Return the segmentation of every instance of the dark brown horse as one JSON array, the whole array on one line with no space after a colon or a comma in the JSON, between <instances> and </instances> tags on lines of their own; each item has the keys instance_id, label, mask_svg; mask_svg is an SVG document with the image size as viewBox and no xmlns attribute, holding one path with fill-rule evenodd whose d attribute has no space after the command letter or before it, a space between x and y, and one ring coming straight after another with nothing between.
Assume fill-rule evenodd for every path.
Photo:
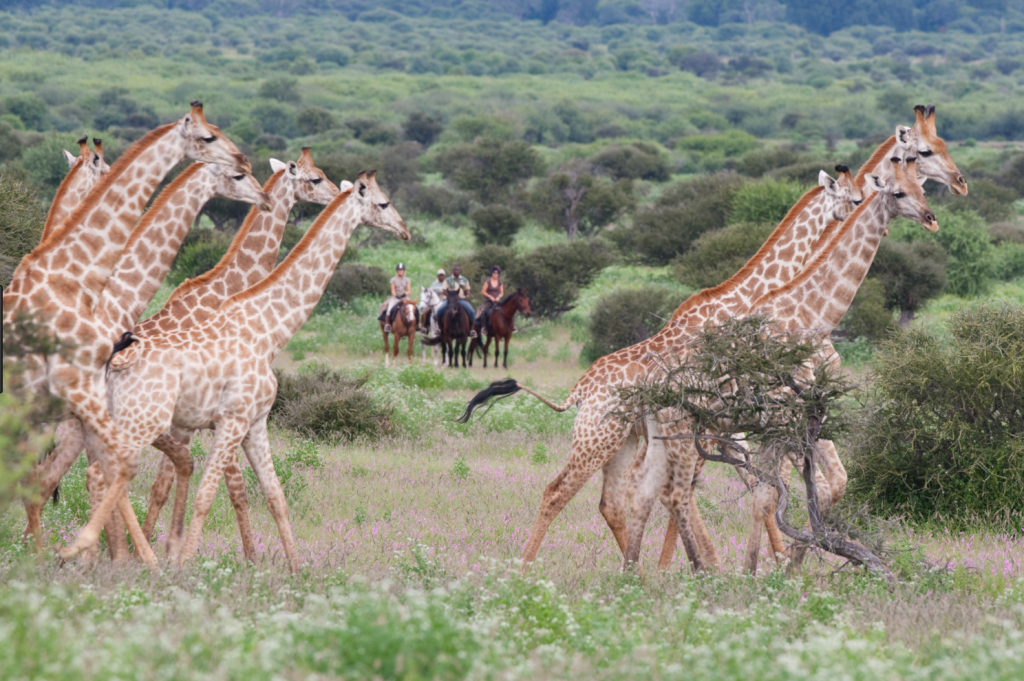
<instances>
[{"instance_id":1,"label":"dark brown horse","mask_svg":"<svg viewBox=\"0 0 1024 681\"><path fill-rule=\"evenodd\" d=\"M408 356L410 363L412 362L413 346L417 328L419 315L416 302L404 297L397 305L398 310L393 312L392 333L394 337L394 357L396 361L399 351L399 343L402 338L406 338L408 342ZM385 354L385 367L389 366L390 360L389 335L385 329L385 322L380 322L384 342Z\"/></svg>"},{"instance_id":2,"label":"dark brown horse","mask_svg":"<svg viewBox=\"0 0 1024 681\"><path fill-rule=\"evenodd\" d=\"M462 366L466 368L466 343L472 329L469 316L461 304L458 291L445 290L447 308L445 312L437 321L441 332L438 337L420 341L425 345L431 346L442 344L442 366L446 356L450 367L458 369L458 355L461 351Z\"/></svg>"},{"instance_id":3,"label":"dark brown horse","mask_svg":"<svg viewBox=\"0 0 1024 681\"><path fill-rule=\"evenodd\" d=\"M521 312L526 316L532 316L527 293L522 287L494 305L486 325L478 320L478 337L472 340L469 351L470 357L470 365L472 365L472 358L478 344L483 343L483 367L487 368L487 360L491 339L495 339L495 350L494 367L498 368L498 359L503 338L505 343L502 367L507 369L508 346L513 328L513 318L516 312ZM485 332L487 341L482 341L482 336Z\"/></svg>"}]
</instances>

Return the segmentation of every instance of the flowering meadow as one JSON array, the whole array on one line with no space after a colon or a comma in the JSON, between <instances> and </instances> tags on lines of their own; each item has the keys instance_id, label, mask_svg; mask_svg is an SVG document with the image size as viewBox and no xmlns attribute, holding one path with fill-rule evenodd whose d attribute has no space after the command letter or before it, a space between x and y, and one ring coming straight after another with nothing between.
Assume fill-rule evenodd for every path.
<instances>
[{"instance_id":1,"label":"flowering meadow","mask_svg":"<svg viewBox=\"0 0 1024 681\"><path fill-rule=\"evenodd\" d=\"M330 443L308 441L277 431L271 438L304 566L301 575L288 576L277 534L247 463L245 467L259 557L255 566L242 561L232 507L222 489L210 515L199 554L187 567L150 574L138 565L85 567L35 555L19 542L7 541L0 556L0 678L286 679L637 678L1019 678L1024 672L1024 549L1015 537L991 530L970 534L903 528L895 531L897 586L877 581L839 561L811 555L801 575L787 577L763 551L757 577L741 574L749 497L732 470L709 464L699 490L699 504L724 563L721 575L692 576L680 547L670 572L653 574L668 516L657 508L646 536L642 575L623 575L619 551L598 510L600 483L596 477L552 524L536 564L521 578L516 560L535 518L541 489L555 476L569 448L572 413L557 415L518 395L465 428L446 424L481 380L479 373L449 372L416 365L388 370L362 365L376 396L396 406L397 434L376 442ZM61 503L48 505L44 520L49 542L70 539L88 515L83 461L64 480ZM130 493L140 514L157 467L156 452L147 451ZM4 536L14 538L25 516L14 508L1 517ZM192 444L198 474L213 439L201 433ZM169 509L165 509L156 546L162 554Z\"/></svg>"}]
</instances>

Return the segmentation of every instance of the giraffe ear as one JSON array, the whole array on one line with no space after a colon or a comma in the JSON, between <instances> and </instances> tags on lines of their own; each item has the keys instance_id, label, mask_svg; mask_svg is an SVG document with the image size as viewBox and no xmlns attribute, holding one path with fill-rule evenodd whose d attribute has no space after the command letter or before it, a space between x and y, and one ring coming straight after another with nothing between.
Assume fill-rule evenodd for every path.
<instances>
[{"instance_id":1,"label":"giraffe ear","mask_svg":"<svg viewBox=\"0 0 1024 681\"><path fill-rule=\"evenodd\" d=\"M290 174L297 177L298 171L297 173L298 166L294 161L290 161L287 166Z\"/></svg>"},{"instance_id":2,"label":"giraffe ear","mask_svg":"<svg viewBox=\"0 0 1024 681\"><path fill-rule=\"evenodd\" d=\"M880 191L886 189L887 185L886 181L878 175L874 174L869 175L869 180L876 189Z\"/></svg>"},{"instance_id":3,"label":"giraffe ear","mask_svg":"<svg viewBox=\"0 0 1024 681\"><path fill-rule=\"evenodd\" d=\"M78 159L74 155L65 149L63 150L63 154L69 166L69 167L73 167Z\"/></svg>"},{"instance_id":4,"label":"giraffe ear","mask_svg":"<svg viewBox=\"0 0 1024 681\"><path fill-rule=\"evenodd\" d=\"M823 170L819 171L819 185L827 190L834 191L836 186L836 181Z\"/></svg>"},{"instance_id":5,"label":"giraffe ear","mask_svg":"<svg viewBox=\"0 0 1024 681\"><path fill-rule=\"evenodd\" d=\"M283 162L274 158L270 158L269 163L271 167L273 172L277 172L283 170L288 166Z\"/></svg>"},{"instance_id":6,"label":"giraffe ear","mask_svg":"<svg viewBox=\"0 0 1024 681\"><path fill-rule=\"evenodd\" d=\"M906 126L898 125L896 128L895 134L897 141L897 145L905 148L909 148L911 141L911 135L912 129Z\"/></svg>"},{"instance_id":7,"label":"giraffe ear","mask_svg":"<svg viewBox=\"0 0 1024 681\"><path fill-rule=\"evenodd\" d=\"M353 188L353 183L344 179L339 186L339 191L344 192L349 190Z\"/></svg>"}]
</instances>

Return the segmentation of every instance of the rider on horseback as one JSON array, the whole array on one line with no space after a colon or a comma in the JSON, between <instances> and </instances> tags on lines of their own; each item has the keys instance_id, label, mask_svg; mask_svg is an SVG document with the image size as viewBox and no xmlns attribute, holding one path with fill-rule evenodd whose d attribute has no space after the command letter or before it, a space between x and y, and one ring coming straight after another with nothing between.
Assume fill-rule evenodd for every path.
<instances>
[{"instance_id":1,"label":"rider on horseback","mask_svg":"<svg viewBox=\"0 0 1024 681\"><path fill-rule=\"evenodd\" d=\"M386 308L381 313L378 320L386 323L384 327L384 333L391 333L392 309L411 294L411 281L405 275L405 267L403 263L399 263L396 267L396 275L390 279L391 296L386 302Z\"/></svg>"},{"instance_id":2,"label":"rider on horseback","mask_svg":"<svg viewBox=\"0 0 1024 681\"><path fill-rule=\"evenodd\" d=\"M490 276L483 286L483 295L487 300L482 307L480 318L480 328L485 330L490 328L490 317L497 304L500 302L504 294L503 282L500 281L501 267L496 265L491 268L491 272Z\"/></svg>"},{"instance_id":3,"label":"rider on horseback","mask_svg":"<svg viewBox=\"0 0 1024 681\"><path fill-rule=\"evenodd\" d=\"M474 329L475 311L466 298L471 294L471 290L468 279L461 275L461 266L456 264L453 268L452 276L443 280L443 290L459 291L460 303L466 311L469 316L470 328ZM444 315L447 309L447 302L445 302L437 310L436 318L440 320ZM477 334L475 330L471 330L470 336L475 338ZM442 269L439 273L439 280L442 272Z\"/></svg>"}]
</instances>

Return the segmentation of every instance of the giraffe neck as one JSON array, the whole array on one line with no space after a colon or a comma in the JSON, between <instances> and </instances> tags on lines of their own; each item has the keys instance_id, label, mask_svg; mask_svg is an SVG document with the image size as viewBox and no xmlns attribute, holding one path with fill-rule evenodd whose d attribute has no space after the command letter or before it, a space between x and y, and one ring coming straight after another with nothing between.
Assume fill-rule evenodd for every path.
<instances>
[{"instance_id":1,"label":"giraffe neck","mask_svg":"<svg viewBox=\"0 0 1024 681\"><path fill-rule=\"evenodd\" d=\"M284 171L278 171L265 183L264 190L270 198L271 211L261 211L255 206L249 212L227 252L213 269L195 278L185 281L177 287L160 311L135 326L135 333L140 336L177 331L200 323L211 317L226 299L253 286L268 276L274 268L287 218L296 202L294 190L289 183L283 180Z\"/></svg>"},{"instance_id":2,"label":"giraffe neck","mask_svg":"<svg viewBox=\"0 0 1024 681\"><path fill-rule=\"evenodd\" d=\"M104 179L50 236L22 261L14 277L24 277L29 269L35 270L46 279L72 282L73 288L85 301L76 305L94 306L139 216L156 187L170 169L185 156L185 140L173 123L153 130L133 145L111 168Z\"/></svg>"},{"instance_id":3,"label":"giraffe neck","mask_svg":"<svg viewBox=\"0 0 1024 681\"><path fill-rule=\"evenodd\" d=\"M352 198L352 190L346 190L333 199L281 264L267 277L255 286L229 299L209 322L214 323L217 318L223 316L238 320L252 332L251 339L255 352L270 359L277 354L306 321L318 302L354 231L362 222L357 200Z\"/></svg>"},{"instance_id":4,"label":"giraffe neck","mask_svg":"<svg viewBox=\"0 0 1024 681\"><path fill-rule=\"evenodd\" d=\"M867 194L875 191L873 183L868 182L868 175L873 174L888 180L893 176L891 164L885 162L894 154L896 143L896 136L891 136L877 148L870 158L861 167L855 180L856 185L865 193L867 199Z\"/></svg>"},{"instance_id":5,"label":"giraffe neck","mask_svg":"<svg viewBox=\"0 0 1024 681\"><path fill-rule=\"evenodd\" d=\"M46 241L76 207L80 204L94 184L86 166L89 160L87 154L82 154L60 184L49 209L40 242Z\"/></svg>"},{"instance_id":6,"label":"giraffe neck","mask_svg":"<svg viewBox=\"0 0 1024 681\"><path fill-rule=\"evenodd\" d=\"M170 268L181 244L203 205L216 194L216 184L203 163L194 163L183 171L160 195L132 233L105 287L96 307L96 317L112 329L114 336L132 328L157 290Z\"/></svg>"},{"instance_id":7,"label":"giraffe neck","mask_svg":"<svg viewBox=\"0 0 1024 681\"><path fill-rule=\"evenodd\" d=\"M885 231L894 214L884 197L877 193L870 197L838 227L832 239L806 268L793 281L756 302L752 308L777 321L786 331L802 331L811 330L818 335L827 336L838 324L848 309L859 287L867 274Z\"/></svg>"}]
</instances>

